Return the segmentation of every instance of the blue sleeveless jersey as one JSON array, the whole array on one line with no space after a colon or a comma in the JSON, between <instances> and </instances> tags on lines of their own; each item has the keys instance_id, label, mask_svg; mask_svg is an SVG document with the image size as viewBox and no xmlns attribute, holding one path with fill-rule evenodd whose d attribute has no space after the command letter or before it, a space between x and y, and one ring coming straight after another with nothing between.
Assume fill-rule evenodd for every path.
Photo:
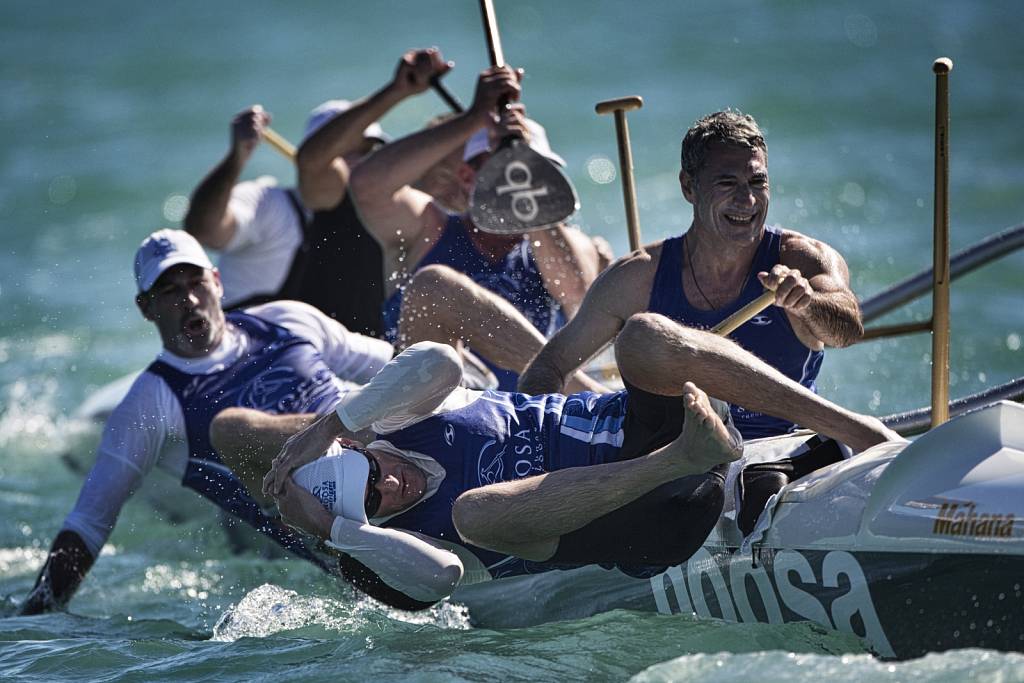
<instances>
[{"instance_id":1,"label":"blue sleeveless jersey","mask_svg":"<svg viewBox=\"0 0 1024 683\"><path fill-rule=\"evenodd\" d=\"M458 215L451 215L438 241L417 265L417 269L434 264L446 265L465 274L478 284L494 292L511 303L547 338L565 324L566 318L559 304L546 289L529 246L529 242L525 239L500 262L493 262L477 250L470 239L466 226ZM397 338L399 317L403 291L400 286L384 304L384 321L387 340L394 342ZM499 380L498 388L505 391L515 391L518 379L518 374L496 367L483 358Z\"/></svg>"},{"instance_id":2,"label":"blue sleeveless jersey","mask_svg":"<svg viewBox=\"0 0 1024 683\"><path fill-rule=\"evenodd\" d=\"M648 307L649 311L661 314L690 327L709 329L758 297L764 290L756 276L757 272L770 270L779 260L781 233L778 229L766 226L764 236L755 255L748 280L741 293L733 303L715 311L702 311L691 306L683 292L682 279L684 261L683 236L664 240ZM728 336L738 344L813 392L823 358L823 351L811 351L797 338L784 310L775 306L770 306ZM734 423L746 440L793 431L796 425L787 421L732 405Z\"/></svg>"},{"instance_id":3,"label":"blue sleeveless jersey","mask_svg":"<svg viewBox=\"0 0 1024 683\"><path fill-rule=\"evenodd\" d=\"M189 451L189 457L182 484L193 489L236 517L249 524L290 551L327 569L321 560L309 552L301 538L282 523L266 516L238 478L223 462L210 443L209 432L211 422L220 411L235 406L255 409L274 414L317 412L337 402L340 396L332 380L333 374L309 341L294 335L284 328L241 312L227 313L227 324L236 326L250 341L245 357L224 370L206 375L196 375L183 372L161 361L153 362L147 370L164 379L179 401L184 414Z\"/></svg>"},{"instance_id":4,"label":"blue sleeveless jersey","mask_svg":"<svg viewBox=\"0 0 1024 683\"><path fill-rule=\"evenodd\" d=\"M612 394L578 393L567 397L559 394L530 395L488 390L467 406L432 416L406 428L381 436L397 447L430 455L444 467L446 474L440 488L434 495L407 511L388 520L384 525L417 532L466 546L489 568L494 577L551 569L548 565L527 561L468 545L461 541L453 525L451 512L454 501L464 491L485 485L567 468L605 463L616 460L622 444L627 395L625 391ZM507 524L516 524L516 520L508 519Z\"/></svg>"}]
</instances>

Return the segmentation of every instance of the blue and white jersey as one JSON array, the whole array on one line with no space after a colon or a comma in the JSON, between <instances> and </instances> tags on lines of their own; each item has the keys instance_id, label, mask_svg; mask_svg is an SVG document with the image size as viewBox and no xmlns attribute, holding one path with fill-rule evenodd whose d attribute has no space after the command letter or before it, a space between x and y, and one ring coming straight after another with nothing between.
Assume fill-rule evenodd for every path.
<instances>
[{"instance_id":1,"label":"blue and white jersey","mask_svg":"<svg viewBox=\"0 0 1024 683\"><path fill-rule=\"evenodd\" d=\"M558 394L531 395L488 390L464 407L434 414L410 426L381 436L398 448L430 454L445 469L445 478L434 495L407 511L389 519L384 525L420 533L451 542L462 543L453 525L451 513L453 502L465 490L567 468L605 463L616 459L622 445L627 393L599 394L584 392L565 396ZM506 555L468 546L494 574L498 562L497 575L529 572L531 563L523 561L506 562Z\"/></svg>"}]
</instances>

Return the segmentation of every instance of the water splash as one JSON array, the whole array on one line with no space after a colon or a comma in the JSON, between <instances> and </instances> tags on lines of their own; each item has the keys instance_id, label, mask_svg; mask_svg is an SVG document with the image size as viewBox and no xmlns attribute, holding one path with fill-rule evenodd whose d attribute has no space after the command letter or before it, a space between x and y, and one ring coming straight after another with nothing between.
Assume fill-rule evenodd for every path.
<instances>
[{"instance_id":1,"label":"water splash","mask_svg":"<svg viewBox=\"0 0 1024 683\"><path fill-rule=\"evenodd\" d=\"M247 594L238 604L227 611L214 626L212 640L230 642L245 637L267 637L283 631L288 631L314 626L341 633L353 633L374 624L383 631L388 620L402 622L413 625L430 625L445 629L469 629L468 615L464 608L448 603L443 603L423 612L411 613L390 609L366 597L353 603L339 599L307 596L270 584L264 584Z\"/></svg>"}]
</instances>

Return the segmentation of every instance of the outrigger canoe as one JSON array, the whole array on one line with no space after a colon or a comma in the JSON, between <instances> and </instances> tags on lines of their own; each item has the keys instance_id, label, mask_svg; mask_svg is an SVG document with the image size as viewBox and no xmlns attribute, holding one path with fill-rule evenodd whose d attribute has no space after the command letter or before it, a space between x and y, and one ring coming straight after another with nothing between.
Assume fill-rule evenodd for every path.
<instances>
[{"instance_id":1,"label":"outrigger canoe","mask_svg":"<svg viewBox=\"0 0 1024 683\"><path fill-rule=\"evenodd\" d=\"M485 627L519 627L557 620L572 619L618 608L746 622L778 623L808 621L862 637L874 652L886 658L911 658L935 651L973 647L1024 652L1024 406L1005 400L958 416L914 440L881 444L788 484L767 501L753 531L744 537L737 524L738 500L730 495L716 529L690 560L646 578L634 578L619 571L592 567L492 580L459 587L452 599L467 606L472 623ZM734 488L743 467L788 456L806 439L806 435L748 441L742 462L735 465L726 484Z\"/></svg>"}]
</instances>

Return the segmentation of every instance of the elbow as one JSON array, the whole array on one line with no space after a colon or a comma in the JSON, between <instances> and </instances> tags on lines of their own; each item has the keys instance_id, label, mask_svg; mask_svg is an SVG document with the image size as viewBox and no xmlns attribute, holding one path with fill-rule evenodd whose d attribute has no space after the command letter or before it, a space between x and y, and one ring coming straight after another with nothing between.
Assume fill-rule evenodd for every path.
<instances>
[{"instance_id":1,"label":"elbow","mask_svg":"<svg viewBox=\"0 0 1024 683\"><path fill-rule=\"evenodd\" d=\"M425 380L436 382L436 386L443 388L450 392L460 385L463 377L463 371L461 359L457 351L451 345L435 342L423 341L412 345L406 349L405 353L416 355L418 363L418 371Z\"/></svg>"}]
</instances>

